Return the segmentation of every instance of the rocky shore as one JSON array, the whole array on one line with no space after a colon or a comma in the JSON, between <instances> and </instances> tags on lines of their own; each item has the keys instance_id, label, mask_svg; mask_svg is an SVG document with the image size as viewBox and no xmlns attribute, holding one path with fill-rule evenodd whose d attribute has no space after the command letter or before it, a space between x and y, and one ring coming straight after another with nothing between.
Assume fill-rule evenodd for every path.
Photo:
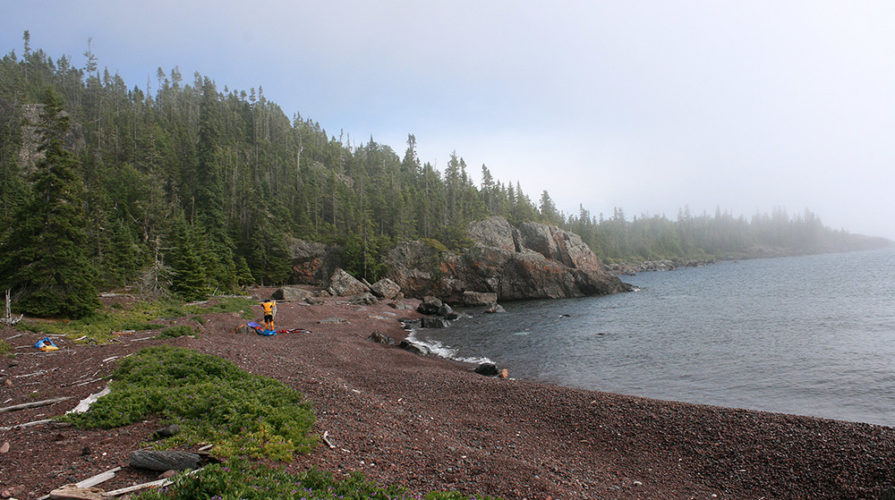
<instances>
[{"instance_id":1,"label":"rocky shore","mask_svg":"<svg viewBox=\"0 0 895 500\"><path fill-rule=\"evenodd\" d=\"M351 304L341 297L325 297L312 306L300 301L280 303L278 322L283 328L305 328L313 332L269 337L233 333L243 320L234 314L206 314L199 338L154 339L149 335L126 337L109 345L80 345L58 338L59 351L46 353L29 348L41 334L2 329L0 335L14 350L0 362L0 385L6 406L32 400L68 396L67 400L43 407L2 413L0 440L0 496L37 499L56 487L123 465L115 479L101 485L107 490L156 478L127 466L127 457L161 425L152 421L115 429L87 431L49 425L5 429L12 426L60 415L106 384L101 378L110 374L123 357L146 346L167 342L229 359L250 372L276 378L304 393L315 404L317 434L326 432L332 448L321 443L311 454L299 457L287 467L293 470L317 467L343 474L360 471L378 482L403 484L412 491L457 490L469 494L482 493L510 498L879 498L895 489L895 428L812 418L661 401L558 387L527 381L482 376L463 365L419 355L366 339L376 330L399 341L406 336L397 319L417 316L415 300L394 303L411 309L395 309L382 301L369 305Z\"/></svg>"}]
</instances>

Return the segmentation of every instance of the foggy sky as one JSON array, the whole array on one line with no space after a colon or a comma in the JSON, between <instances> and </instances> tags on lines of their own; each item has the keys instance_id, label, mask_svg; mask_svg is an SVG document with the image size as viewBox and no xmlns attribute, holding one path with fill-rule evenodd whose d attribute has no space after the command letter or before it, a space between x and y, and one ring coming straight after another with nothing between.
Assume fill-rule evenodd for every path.
<instances>
[{"instance_id":1,"label":"foggy sky","mask_svg":"<svg viewBox=\"0 0 895 500\"><path fill-rule=\"evenodd\" d=\"M291 117L296 111L319 122L331 136L344 129L354 145L372 138L403 153L408 132L417 136L420 158L442 170L453 150L465 159L477 183L483 162L498 180L517 182L535 202L544 188L565 213L577 213L579 202L594 215L622 207L627 215L658 214L674 219L685 204L693 214L723 210L748 217L780 207L794 214L809 208L832 228L895 238L895 55L895 2L660 1L592 2L551 1L302 1L298 2L158 1L3 1L0 23L0 51L22 53L22 32L30 29L32 45L55 59L64 54L82 67L89 37L101 68L120 73L129 86L157 88L156 70L178 67L188 84L196 71L215 80L220 90L259 88Z\"/></svg>"}]
</instances>

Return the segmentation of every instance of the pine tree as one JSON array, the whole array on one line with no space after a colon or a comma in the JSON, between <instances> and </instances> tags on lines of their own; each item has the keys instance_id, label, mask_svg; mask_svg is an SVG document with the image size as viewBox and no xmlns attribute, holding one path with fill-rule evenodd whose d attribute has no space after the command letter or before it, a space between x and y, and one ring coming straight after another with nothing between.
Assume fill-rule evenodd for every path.
<instances>
[{"instance_id":1,"label":"pine tree","mask_svg":"<svg viewBox=\"0 0 895 500\"><path fill-rule=\"evenodd\" d=\"M39 151L43 154L30 178L33 189L32 197L16 218L16 224L0 245L0 274L4 286L17 290L17 310L34 316L80 318L93 312L99 305L95 285L97 274L84 250L87 246L86 221L83 211L84 195L83 181L78 174L79 163L73 155L64 148L64 137L69 128L69 116L64 112L61 98L53 89L47 89L38 129L42 135Z\"/></svg>"}]
</instances>

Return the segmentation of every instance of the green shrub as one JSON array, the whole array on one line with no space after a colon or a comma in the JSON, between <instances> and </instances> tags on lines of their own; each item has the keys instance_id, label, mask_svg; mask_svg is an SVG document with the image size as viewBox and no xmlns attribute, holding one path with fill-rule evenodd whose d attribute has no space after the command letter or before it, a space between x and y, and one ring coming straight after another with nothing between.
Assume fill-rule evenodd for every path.
<instances>
[{"instance_id":1,"label":"green shrub","mask_svg":"<svg viewBox=\"0 0 895 500\"><path fill-rule=\"evenodd\" d=\"M296 453L309 452L316 440L310 433L314 420L314 415L309 403L305 402L301 394L273 379L252 375L238 368L231 362L185 349L168 346L147 348L125 360L112 376L111 393L97 401L87 413L67 415L61 418L81 428L114 427L136 423L152 416L160 416L167 423L178 423L182 432L162 445L190 445L206 442L215 443L214 453L219 457L242 456L288 461Z\"/></svg>"},{"instance_id":2,"label":"green shrub","mask_svg":"<svg viewBox=\"0 0 895 500\"><path fill-rule=\"evenodd\" d=\"M225 463L206 466L203 470L193 475L180 475L170 487L144 493L137 498L146 500L159 499L179 499L188 500L200 498L266 499L271 498L316 500L340 498L357 500L366 499L398 500L419 498L400 486L380 486L368 480L360 473L356 472L347 478L338 481L331 473L314 469L295 475L269 466L252 464L236 458ZM425 496L425 500L460 500L470 498L457 492L434 492ZM484 499L492 497L474 497Z\"/></svg>"},{"instance_id":3,"label":"green shrub","mask_svg":"<svg viewBox=\"0 0 895 500\"><path fill-rule=\"evenodd\" d=\"M0 340L0 354L5 354L11 351L12 349L10 345L4 340Z\"/></svg>"}]
</instances>

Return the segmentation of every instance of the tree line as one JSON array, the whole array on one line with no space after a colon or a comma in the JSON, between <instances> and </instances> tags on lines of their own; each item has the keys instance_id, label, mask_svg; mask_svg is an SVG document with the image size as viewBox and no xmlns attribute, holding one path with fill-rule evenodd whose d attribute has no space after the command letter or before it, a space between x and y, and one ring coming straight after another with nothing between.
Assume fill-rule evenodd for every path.
<instances>
[{"instance_id":1,"label":"tree line","mask_svg":"<svg viewBox=\"0 0 895 500\"><path fill-rule=\"evenodd\" d=\"M355 275L374 281L384 273L383 255L403 239L433 238L454 249L469 244L464 228L470 221L497 214L515 223L531 220L556 224L576 232L603 258L614 260L660 255L704 254L744 248L785 236L759 231L755 221L729 221L727 216L679 218L675 223L662 217L627 220L619 211L611 219L594 218L585 210L568 216L558 211L546 190L536 205L516 183L497 181L483 164L477 186L464 159L454 151L442 171L418 158L416 138L409 133L403 155L371 138L357 142L341 131L331 135L318 122L295 113L291 118L259 88L234 91L197 72L187 81L178 68L159 70L142 88L100 68L88 41L84 67L75 67L66 55L55 59L31 47L29 32L25 32L22 56L11 50L0 62L0 286L15 290L19 310L33 315L84 315L96 308L95 290L133 284L146 294L175 293L190 300L252 284L280 284L290 279L290 238L319 241L342 247L344 266ZM790 234L810 227L823 241L850 236L824 229L817 220L787 219ZM79 290L77 301L65 296Z\"/></svg>"}]
</instances>

